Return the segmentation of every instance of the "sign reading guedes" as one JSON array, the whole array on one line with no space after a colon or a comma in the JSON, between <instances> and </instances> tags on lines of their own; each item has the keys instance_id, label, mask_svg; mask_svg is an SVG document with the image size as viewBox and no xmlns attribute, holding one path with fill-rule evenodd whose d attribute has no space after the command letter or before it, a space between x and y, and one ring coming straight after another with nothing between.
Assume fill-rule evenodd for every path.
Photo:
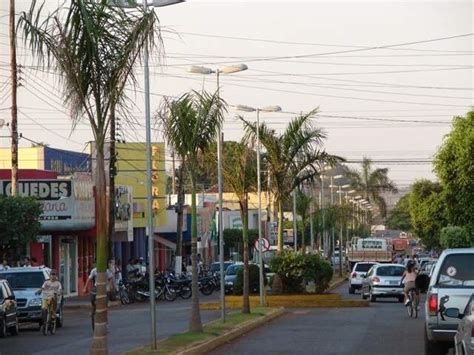
<instances>
[{"instance_id":1,"label":"sign reading guedes","mask_svg":"<svg viewBox=\"0 0 474 355\"><path fill-rule=\"evenodd\" d=\"M71 181L67 180L20 180L18 183L18 195L22 196L35 197L41 200L58 200L61 198L71 197L72 192L71 185ZM0 181L0 194L11 196L11 189L12 191L11 181Z\"/></svg>"}]
</instances>

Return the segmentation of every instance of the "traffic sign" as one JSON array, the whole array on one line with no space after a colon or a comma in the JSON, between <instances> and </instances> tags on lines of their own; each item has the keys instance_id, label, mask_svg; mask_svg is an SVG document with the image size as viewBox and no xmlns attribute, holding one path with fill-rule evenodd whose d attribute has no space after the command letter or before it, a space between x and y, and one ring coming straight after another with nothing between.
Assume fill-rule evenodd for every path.
<instances>
[{"instance_id":1,"label":"traffic sign","mask_svg":"<svg viewBox=\"0 0 474 355\"><path fill-rule=\"evenodd\" d=\"M270 243L268 239L264 238L260 238L262 239L257 239L255 243L255 249L260 250L259 245L261 248L262 252L264 252L268 251L270 247Z\"/></svg>"}]
</instances>

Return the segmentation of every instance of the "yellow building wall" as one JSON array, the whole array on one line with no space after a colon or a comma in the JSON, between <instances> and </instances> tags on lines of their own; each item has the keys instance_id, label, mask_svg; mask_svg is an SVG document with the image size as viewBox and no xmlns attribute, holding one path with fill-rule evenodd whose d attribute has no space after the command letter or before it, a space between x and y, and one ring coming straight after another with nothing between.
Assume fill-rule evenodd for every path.
<instances>
[{"instance_id":1,"label":"yellow building wall","mask_svg":"<svg viewBox=\"0 0 474 355\"><path fill-rule=\"evenodd\" d=\"M32 147L30 148L19 148L18 155L19 169L33 169L44 170L44 147ZM11 169L11 148L0 148L0 169Z\"/></svg>"},{"instance_id":2,"label":"yellow building wall","mask_svg":"<svg viewBox=\"0 0 474 355\"><path fill-rule=\"evenodd\" d=\"M116 143L117 163L117 173L115 181L115 185L128 185L133 187L133 203L137 204L140 212L135 212L133 216L133 226L138 228L142 227L146 227L147 221L146 217L147 205L146 183L147 179L146 168L146 147L144 143ZM154 225L157 226L166 224L167 219L166 209L167 205L166 194L165 149L164 143L152 143L152 161L153 185L152 183L153 197Z\"/></svg>"}]
</instances>

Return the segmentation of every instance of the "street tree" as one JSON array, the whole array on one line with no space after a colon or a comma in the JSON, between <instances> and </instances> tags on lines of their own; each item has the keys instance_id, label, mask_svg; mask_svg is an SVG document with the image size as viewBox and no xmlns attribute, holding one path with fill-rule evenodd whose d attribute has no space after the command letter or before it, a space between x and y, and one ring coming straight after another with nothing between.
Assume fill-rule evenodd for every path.
<instances>
[{"instance_id":1,"label":"street tree","mask_svg":"<svg viewBox=\"0 0 474 355\"><path fill-rule=\"evenodd\" d=\"M440 233L442 228L448 224L446 217L446 207L444 201L443 190L442 186L438 183L423 179L415 182L412 187L409 197L411 222L413 227L413 231L422 241L426 248L439 247L440 243Z\"/></svg>"},{"instance_id":2,"label":"street tree","mask_svg":"<svg viewBox=\"0 0 474 355\"><path fill-rule=\"evenodd\" d=\"M446 249L449 248L469 248L473 246L474 240L469 234L465 228L457 226L448 226L442 228L440 232L440 243L442 247Z\"/></svg>"},{"instance_id":3,"label":"street tree","mask_svg":"<svg viewBox=\"0 0 474 355\"><path fill-rule=\"evenodd\" d=\"M197 174L199 170L199 155L206 151L217 138L217 132L223 120L226 109L225 102L219 97L218 92L212 93L192 91L181 96L175 100L165 100L163 106L157 115L168 143L185 165L191 182L191 209L192 213L191 226L191 248L192 270L192 309L189 327L190 331L203 332L199 308L198 271L197 264L197 207L196 202L197 180Z\"/></svg>"},{"instance_id":4,"label":"street tree","mask_svg":"<svg viewBox=\"0 0 474 355\"><path fill-rule=\"evenodd\" d=\"M321 129L314 126L313 119L317 112L316 108L306 114L302 114L292 119L282 134L278 134L275 130L262 123L258 129L261 143L266 150L266 163L270 179L270 184L278 212L278 232L277 236L279 253L283 250L283 206L295 188L300 184L318 175L323 165L335 165L341 158L328 154L322 147L326 135ZM256 138L257 130L257 125L240 117L244 125L247 135Z\"/></svg>"},{"instance_id":5,"label":"street tree","mask_svg":"<svg viewBox=\"0 0 474 355\"><path fill-rule=\"evenodd\" d=\"M33 1L29 12L21 14L19 26L23 31L24 42L32 51L40 65L52 69L59 75L64 103L70 108L73 130L80 120L87 120L91 126L96 148L96 175L95 179L97 202L96 237L97 243L97 307L93 340L90 353L107 354L107 318L106 295L107 241L107 210L104 153L104 143L107 137L110 121L117 111L123 117L130 117L129 112L132 105L125 88L136 84L134 69L136 63L141 61L141 56L146 46L151 53L161 42L157 16L152 12L146 13L138 7L126 11L120 7L112 6L110 1L105 0L89 1L71 0L67 6L61 6L45 17L42 12L43 8Z\"/></svg>"},{"instance_id":6,"label":"street tree","mask_svg":"<svg viewBox=\"0 0 474 355\"><path fill-rule=\"evenodd\" d=\"M363 157L361 170L358 170L346 167L346 176L349 178L352 188L356 189L362 196L370 202L376 205L382 218L386 218L386 203L381 193L385 191L396 192L397 190L395 185L388 176L388 168L379 168L373 169L372 162L368 157Z\"/></svg>"},{"instance_id":7,"label":"street tree","mask_svg":"<svg viewBox=\"0 0 474 355\"><path fill-rule=\"evenodd\" d=\"M35 241L40 231L40 225L39 218L42 212L41 204L36 199L31 197L11 196L0 195L0 257L9 251L26 246L30 242Z\"/></svg>"},{"instance_id":8,"label":"street tree","mask_svg":"<svg viewBox=\"0 0 474 355\"><path fill-rule=\"evenodd\" d=\"M445 138L443 143L436 156L435 163L435 170L444 189L444 195L447 217L449 223L455 226L465 227L468 233L474 238L474 132L474 111L469 111L464 118L459 116L453 119L451 132Z\"/></svg>"},{"instance_id":9,"label":"street tree","mask_svg":"<svg viewBox=\"0 0 474 355\"><path fill-rule=\"evenodd\" d=\"M412 230L412 226L410 212L410 195L406 194L398 201L393 209L390 214L387 220L387 227L390 229L400 230L408 232Z\"/></svg>"},{"instance_id":10,"label":"street tree","mask_svg":"<svg viewBox=\"0 0 474 355\"><path fill-rule=\"evenodd\" d=\"M257 191L257 155L254 149L255 145L253 141L244 138L241 142L225 142L224 147L222 170L224 180L236 195L239 203L242 225L243 251L243 260L244 264L243 271L243 304L242 313L250 313L249 286L249 228L248 213L249 193Z\"/></svg>"},{"instance_id":11,"label":"street tree","mask_svg":"<svg viewBox=\"0 0 474 355\"><path fill-rule=\"evenodd\" d=\"M305 244L306 244L305 237L307 223L310 217L311 218L309 209L313 199L309 196L302 190L298 187L296 198L296 209L297 215L301 216L301 242L302 252L304 255L306 247ZM296 216L292 217L296 219Z\"/></svg>"}]
</instances>

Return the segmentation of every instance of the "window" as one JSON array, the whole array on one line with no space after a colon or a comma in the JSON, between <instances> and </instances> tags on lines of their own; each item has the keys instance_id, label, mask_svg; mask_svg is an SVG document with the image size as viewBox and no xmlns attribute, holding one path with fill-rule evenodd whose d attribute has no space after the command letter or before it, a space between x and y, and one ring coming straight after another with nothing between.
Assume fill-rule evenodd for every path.
<instances>
[{"instance_id":1,"label":"window","mask_svg":"<svg viewBox=\"0 0 474 355\"><path fill-rule=\"evenodd\" d=\"M474 253L472 254L453 254L449 255L445 258L441 267L437 282L437 285L441 287L446 286L446 287L465 288L474 288Z\"/></svg>"},{"instance_id":2,"label":"window","mask_svg":"<svg viewBox=\"0 0 474 355\"><path fill-rule=\"evenodd\" d=\"M405 268L404 267L392 266L384 266L377 268L377 275L380 276L398 277L402 276L405 270Z\"/></svg>"},{"instance_id":3,"label":"window","mask_svg":"<svg viewBox=\"0 0 474 355\"><path fill-rule=\"evenodd\" d=\"M375 264L357 264L355 270L353 271L362 272L366 272Z\"/></svg>"},{"instance_id":4,"label":"window","mask_svg":"<svg viewBox=\"0 0 474 355\"><path fill-rule=\"evenodd\" d=\"M230 265L226 271L226 274L229 275L236 275L238 270L242 268L242 265L232 265L231 267Z\"/></svg>"},{"instance_id":5,"label":"window","mask_svg":"<svg viewBox=\"0 0 474 355\"><path fill-rule=\"evenodd\" d=\"M0 278L7 280L13 289L19 289L34 288L38 289L41 288L45 280L42 272L5 272L0 274Z\"/></svg>"}]
</instances>

